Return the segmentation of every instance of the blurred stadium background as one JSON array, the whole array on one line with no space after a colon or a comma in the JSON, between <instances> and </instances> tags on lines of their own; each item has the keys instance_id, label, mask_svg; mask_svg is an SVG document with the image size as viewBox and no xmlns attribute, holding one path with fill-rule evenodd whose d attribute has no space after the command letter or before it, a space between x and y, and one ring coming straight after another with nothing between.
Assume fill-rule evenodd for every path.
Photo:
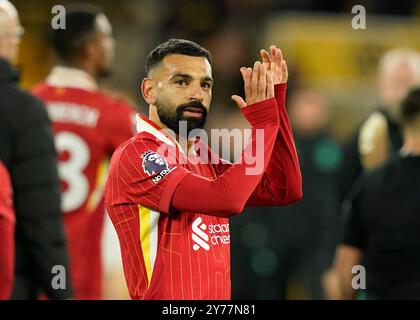
<instances>
[{"instance_id":1,"label":"blurred stadium background","mask_svg":"<svg viewBox=\"0 0 420 320\"><path fill-rule=\"evenodd\" d=\"M171 37L185 38L197 42L211 51L214 59L213 70L215 81L212 110L209 114L207 128L243 128L247 126L229 98L232 94L243 93L239 67L251 65L258 58L259 48L266 48L273 43L281 48L289 67L289 82L288 99L290 103L309 103L314 111L305 118L297 113L292 119L297 127L314 126L312 134L317 143L313 144L310 138L305 138L298 146L302 163L307 146L312 145L308 158L314 158L314 167L305 171L308 166L303 162L304 187L313 186L313 199L324 198L321 202L314 200L298 207L251 210L232 220L232 298L260 298L323 299L317 280L331 261L337 230L338 200L335 191L335 175L340 162L342 146L369 112L378 105L377 84L377 64L382 54L392 47L406 47L420 49L420 1L408 0L393 1L263 0L119 0L97 0L88 2L102 7L112 23L116 42L116 56L114 74L103 82L102 86L118 92L134 101L141 113L147 113L146 104L141 97L139 86L144 74L144 64L147 53L159 43ZM57 4L66 5L73 1L41 0L33 1L12 0L20 13L26 33L21 44L19 65L23 74L22 83L27 90L46 76L55 61L45 36L52 17L51 8ZM108 224L105 232L104 247L107 275L105 298L127 298L121 271L119 250L113 228ZM351 8L357 4L364 5L367 13L367 30L353 30Z\"/></svg>"}]
</instances>

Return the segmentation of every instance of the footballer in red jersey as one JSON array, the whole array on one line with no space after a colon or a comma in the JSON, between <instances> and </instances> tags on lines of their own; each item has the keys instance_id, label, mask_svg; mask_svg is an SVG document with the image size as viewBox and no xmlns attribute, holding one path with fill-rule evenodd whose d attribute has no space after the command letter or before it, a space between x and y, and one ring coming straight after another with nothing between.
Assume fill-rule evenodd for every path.
<instances>
[{"instance_id":1,"label":"footballer in red jersey","mask_svg":"<svg viewBox=\"0 0 420 320\"><path fill-rule=\"evenodd\" d=\"M113 155L105 190L106 207L118 234L122 254L125 277L132 299L230 299L231 292L230 273L230 246L229 217L239 214L245 206L285 205L301 199L301 175L292 133L285 109L287 69L280 50L273 46L270 54L262 50L263 63L256 62L253 68L240 68L244 80L246 101L238 96L231 96L252 127L251 137L239 160L233 164L219 158L204 141L189 133L203 128L211 100L212 87L211 56L207 50L190 41L178 39L173 39L161 44L150 53L146 66L147 75L142 84L142 93L149 106L149 117L138 116L138 134L120 146ZM183 146L181 130L182 124L186 124L187 142ZM255 170L258 160L262 160L259 170ZM249 161L252 155L256 156L254 161Z\"/></svg>"},{"instance_id":2,"label":"footballer in red jersey","mask_svg":"<svg viewBox=\"0 0 420 320\"><path fill-rule=\"evenodd\" d=\"M14 270L14 234L15 218L12 201L13 198L11 181L7 169L0 160L0 241L1 245L0 256L0 300L9 299L12 291Z\"/></svg>"},{"instance_id":3,"label":"footballer in red jersey","mask_svg":"<svg viewBox=\"0 0 420 320\"><path fill-rule=\"evenodd\" d=\"M68 241L72 281L74 286L76 299L100 299L102 275L100 245L105 211L103 197L103 191L108 160L118 145L132 137L135 132L135 111L131 106L122 100L100 91L95 79L107 74L112 61L114 41L111 34L111 27L104 14L91 8L87 8L68 10L66 14L66 30L55 30L53 36L53 44L64 64L54 67L45 81L34 88L33 93L45 102L53 127L56 146L59 157L59 173L62 185L62 206L64 223Z\"/></svg>"}]
</instances>

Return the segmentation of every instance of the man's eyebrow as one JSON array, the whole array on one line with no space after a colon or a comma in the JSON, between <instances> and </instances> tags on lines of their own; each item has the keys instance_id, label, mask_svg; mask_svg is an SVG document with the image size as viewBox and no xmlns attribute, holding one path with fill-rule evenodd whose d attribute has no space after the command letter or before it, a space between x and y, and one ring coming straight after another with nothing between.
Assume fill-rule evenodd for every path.
<instances>
[{"instance_id":1,"label":"man's eyebrow","mask_svg":"<svg viewBox=\"0 0 420 320\"><path fill-rule=\"evenodd\" d=\"M175 74L170 77L170 81L171 80L178 77L181 78L188 79L192 79L192 76L188 74L178 73Z\"/></svg>"},{"instance_id":2,"label":"man's eyebrow","mask_svg":"<svg viewBox=\"0 0 420 320\"><path fill-rule=\"evenodd\" d=\"M172 75L169 80L171 80L175 78L192 79L193 77L191 75L182 73L177 73L173 75ZM212 77L208 76L206 76L201 79L203 81L208 81L213 82L213 81Z\"/></svg>"}]
</instances>

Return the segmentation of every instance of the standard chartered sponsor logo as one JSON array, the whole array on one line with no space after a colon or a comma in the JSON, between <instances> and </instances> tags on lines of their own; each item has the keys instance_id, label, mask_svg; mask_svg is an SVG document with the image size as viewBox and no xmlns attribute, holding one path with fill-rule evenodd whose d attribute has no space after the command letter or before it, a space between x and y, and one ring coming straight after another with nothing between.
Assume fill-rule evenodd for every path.
<instances>
[{"instance_id":1,"label":"standard chartered sponsor logo","mask_svg":"<svg viewBox=\"0 0 420 320\"><path fill-rule=\"evenodd\" d=\"M207 225L202 222L202 218L198 217L192 224L192 239L194 242L193 248L195 252L201 248L202 248L206 251L210 249L209 242L213 245L226 244L230 244L229 224L213 224ZM206 232L207 229L208 235Z\"/></svg>"},{"instance_id":2,"label":"standard chartered sponsor logo","mask_svg":"<svg viewBox=\"0 0 420 320\"><path fill-rule=\"evenodd\" d=\"M199 217L193 222L192 227L192 231L193 229L192 235L192 239L195 243L193 246L193 250L197 251L200 247L207 251L210 248L208 243L209 237L204 231L205 229L206 231L206 226L203 222L202 224L202 219L203 218Z\"/></svg>"}]
</instances>

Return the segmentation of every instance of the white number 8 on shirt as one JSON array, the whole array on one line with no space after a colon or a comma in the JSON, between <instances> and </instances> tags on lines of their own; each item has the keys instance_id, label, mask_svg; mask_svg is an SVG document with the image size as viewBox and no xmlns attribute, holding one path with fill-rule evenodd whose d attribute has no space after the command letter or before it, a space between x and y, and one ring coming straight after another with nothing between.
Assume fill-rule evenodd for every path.
<instances>
[{"instance_id":1,"label":"white number 8 on shirt","mask_svg":"<svg viewBox=\"0 0 420 320\"><path fill-rule=\"evenodd\" d=\"M76 134L64 131L56 134L55 140L56 148L58 153L67 152L69 157L66 161L60 161L58 171L61 180L65 181L67 185L67 189L62 192L62 209L64 213L70 212L77 209L86 201L89 190L89 181L83 173L89 162L90 156L90 152L86 143Z\"/></svg>"}]
</instances>

